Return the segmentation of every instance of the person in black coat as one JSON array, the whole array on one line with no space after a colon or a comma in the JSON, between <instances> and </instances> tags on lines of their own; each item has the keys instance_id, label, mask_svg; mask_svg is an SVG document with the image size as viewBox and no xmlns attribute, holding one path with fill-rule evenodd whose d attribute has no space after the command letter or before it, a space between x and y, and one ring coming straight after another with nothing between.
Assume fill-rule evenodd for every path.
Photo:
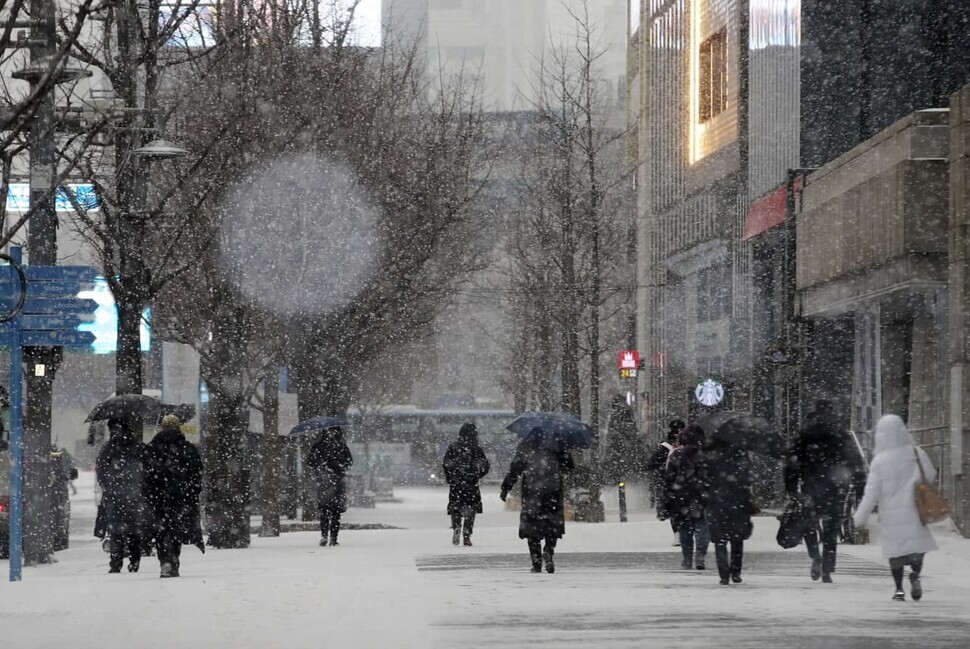
<instances>
[{"instance_id":1,"label":"person in black coat","mask_svg":"<svg viewBox=\"0 0 970 649\"><path fill-rule=\"evenodd\" d=\"M340 526L340 516L347 508L345 477L353 462L353 457L340 428L332 428L325 431L312 447L307 458L307 464L313 473L317 485L321 535L320 546L328 545L337 546Z\"/></svg>"},{"instance_id":2,"label":"person in black coat","mask_svg":"<svg viewBox=\"0 0 970 649\"><path fill-rule=\"evenodd\" d=\"M831 583L831 573L835 572L838 533L846 500L850 490L854 488L860 500L865 486L866 474L865 464L852 439L840 427L829 405L823 401L817 404L816 410L807 416L807 424L800 432L789 452L784 469L784 480L786 491L791 499L799 498L807 507L814 522L804 538L812 562L810 574L814 581L822 577L823 582ZM822 554L819 554L819 529L821 533Z\"/></svg>"},{"instance_id":3,"label":"person in black coat","mask_svg":"<svg viewBox=\"0 0 970 649\"><path fill-rule=\"evenodd\" d=\"M709 542L709 533L704 510L704 503L708 484L701 446L705 441L704 429L692 423L680 433L678 447L671 452L665 474L666 511L679 531L683 558L682 567L688 570L695 566L699 570L704 570Z\"/></svg>"},{"instance_id":4,"label":"person in black coat","mask_svg":"<svg viewBox=\"0 0 970 649\"><path fill-rule=\"evenodd\" d=\"M146 460L145 494L155 518L156 543L161 572L160 577L179 577L181 546L186 544L195 545L204 551L200 519L199 497L202 491L203 465L198 449L186 439L180 430L180 422L176 416L170 414L162 418L160 430L146 448L145 454Z\"/></svg>"},{"instance_id":5,"label":"person in black coat","mask_svg":"<svg viewBox=\"0 0 970 649\"><path fill-rule=\"evenodd\" d=\"M145 474L144 460L145 447L128 424L122 420L114 419L108 421L110 437L100 451L96 460L96 478L103 490L96 523L96 534L107 534L109 546L109 573L119 573L127 556L129 572L137 572L140 566L142 537L148 530L150 515L143 491Z\"/></svg>"},{"instance_id":6,"label":"person in black coat","mask_svg":"<svg viewBox=\"0 0 970 649\"><path fill-rule=\"evenodd\" d=\"M522 503L520 515L519 538L527 540L532 564L532 572L541 572L544 561L548 573L554 573L554 551L558 540L565 533L563 473L576 468L570 454L540 428L534 428L519 445L501 487L500 498L504 501L516 482L521 478ZM546 546L541 546L543 540Z\"/></svg>"},{"instance_id":7,"label":"person in black coat","mask_svg":"<svg viewBox=\"0 0 970 649\"><path fill-rule=\"evenodd\" d=\"M449 486L449 497L447 512L450 516L453 532L452 541L454 545L459 545L459 535L463 536L464 546L472 546L471 538L476 514L483 511L479 481L490 471L490 464L478 441L477 431L474 423L464 423L460 429L458 439L449 445L443 460L443 468L445 479Z\"/></svg>"},{"instance_id":8,"label":"person in black coat","mask_svg":"<svg viewBox=\"0 0 970 649\"><path fill-rule=\"evenodd\" d=\"M754 508L752 493L752 479L751 460L747 452L714 440L704 450L705 471L708 482L705 504L705 515L711 539L715 547L715 555L721 584L742 583L743 541L750 538L753 528L751 518Z\"/></svg>"},{"instance_id":9,"label":"person in black coat","mask_svg":"<svg viewBox=\"0 0 970 649\"><path fill-rule=\"evenodd\" d=\"M669 519L674 537L673 546L680 546L679 531L674 519L670 517L665 507L666 503L665 480L667 461L671 453L677 445L680 433L686 426L685 422L679 419L674 419L669 424L666 440L662 442L648 460L646 466L646 473L650 481L652 497L656 505L658 519L662 520Z\"/></svg>"}]
</instances>

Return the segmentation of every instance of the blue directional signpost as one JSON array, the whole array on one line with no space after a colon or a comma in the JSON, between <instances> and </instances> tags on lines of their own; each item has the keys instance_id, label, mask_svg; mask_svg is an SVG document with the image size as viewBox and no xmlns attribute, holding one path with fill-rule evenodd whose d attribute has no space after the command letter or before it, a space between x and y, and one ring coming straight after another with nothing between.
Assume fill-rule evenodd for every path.
<instances>
[{"instance_id":1,"label":"blue directional signpost","mask_svg":"<svg viewBox=\"0 0 970 649\"><path fill-rule=\"evenodd\" d=\"M23 388L22 346L63 347L69 349L86 349L95 341L94 333L77 330L79 323L93 319L98 304L94 301L75 297L100 274L95 268L83 266L21 266L22 253L20 247L10 247L9 271L4 278L0 272L0 344L10 349L10 428L9 439L11 456L9 542L9 581L21 581L23 554L23 504L24 446L22 412Z\"/></svg>"}]
</instances>

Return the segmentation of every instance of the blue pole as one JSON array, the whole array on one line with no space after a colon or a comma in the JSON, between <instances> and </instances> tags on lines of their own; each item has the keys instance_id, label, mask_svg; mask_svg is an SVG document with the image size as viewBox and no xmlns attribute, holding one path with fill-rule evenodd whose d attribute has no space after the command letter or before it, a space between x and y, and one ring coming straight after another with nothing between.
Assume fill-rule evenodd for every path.
<instances>
[{"instance_id":1,"label":"blue pole","mask_svg":"<svg viewBox=\"0 0 970 649\"><path fill-rule=\"evenodd\" d=\"M10 487L9 552L9 578L11 582L21 581L22 572L23 528L23 492L24 446L22 423L23 376L22 363L22 349L20 343L20 313L12 319L9 337L10 359L10 383L9 387L10 407L10 444L11 458ZM10 247L10 256L18 264L22 263L21 247ZM19 277L12 263L10 269L12 286L19 287Z\"/></svg>"}]
</instances>

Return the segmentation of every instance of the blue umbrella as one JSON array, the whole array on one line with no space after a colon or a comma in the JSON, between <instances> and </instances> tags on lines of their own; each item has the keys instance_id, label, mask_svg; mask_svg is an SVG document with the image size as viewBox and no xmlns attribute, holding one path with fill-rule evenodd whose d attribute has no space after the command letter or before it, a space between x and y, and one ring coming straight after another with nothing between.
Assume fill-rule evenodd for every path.
<instances>
[{"instance_id":1,"label":"blue umbrella","mask_svg":"<svg viewBox=\"0 0 970 649\"><path fill-rule=\"evenodd\" d=\"M508 425L507 429L513 432L521 439L525 439L533 429L538 428L564 448L591 448L595 442L595 433L591 427L574 416L560 413L548 412L524 412Z\"/></svg>"},{"instance_id":2,"label":"blue umbrella","mask_svg":"<svg viewBox=\"0 0 970 649\"><path fill-rule=\"evenodd\" d=\"M347 421L337 417L323 416L319 416L301 422L291 429L290 436L298 436L332 428L342 427L347 425Z\"/></svg>"}]
</instances>

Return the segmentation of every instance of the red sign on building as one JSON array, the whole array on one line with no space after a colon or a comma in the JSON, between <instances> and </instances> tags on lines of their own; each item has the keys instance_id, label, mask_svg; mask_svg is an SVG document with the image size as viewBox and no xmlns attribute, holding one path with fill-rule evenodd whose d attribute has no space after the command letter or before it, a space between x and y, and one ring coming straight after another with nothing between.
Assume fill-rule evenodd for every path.
<instances>
[{"instance_id":1,"label":"red sign on building","mask_svg":"<svg viewBox=\"0 0 970 649\"><path fill-rule=\"evenodd\" d=\"M618 368L621 370L627 369L628 370L636 370L639 366L639 352L635 350L624 350L619 352L618 357Z\"/></svg>"}]
</instances>

